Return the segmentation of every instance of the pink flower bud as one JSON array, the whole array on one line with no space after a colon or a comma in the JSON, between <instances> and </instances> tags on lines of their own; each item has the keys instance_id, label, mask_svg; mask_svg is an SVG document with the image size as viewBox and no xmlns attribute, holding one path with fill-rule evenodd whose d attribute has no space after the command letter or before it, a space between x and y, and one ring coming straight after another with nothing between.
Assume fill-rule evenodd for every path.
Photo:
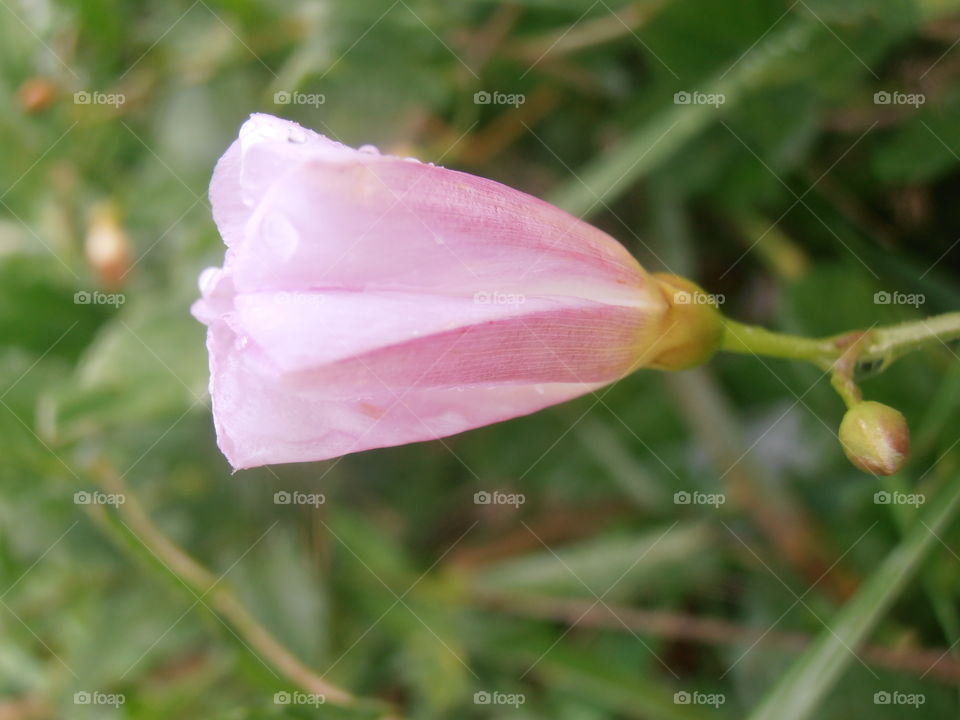
<instances>
[{"instance_id":1,"label":"pink flower bud","mask_svg":"<svg viewBox=\"0 0 960 720\"><path fill-rule=\"evenodd\" d=\"M853 464L868 473L886 476L898 472L907 458L910 444L909 431L906 420L900 412L889 406L873 401L865 401L853 405L845 414L840 425L839 436L846 455Z\"/></svg>"},{"instance_id":2,"label":"pink flower bud","mask_svg":"<svg viewBox=\"0 0 960 720\"><path fill-rule=\"evenodd\" d=\"M202 296L192 313L208 326L212 398L219 445L235 469L271 463L325 459L361 450L437 438L533 412L596 389L641 366L657 366L658 349L677 347L665 337L677 323L665 324L671 297L613 238L551 205L493 181L403 158L382 155L372 148L351 149L285 120L254 114L217 165L210 188L214 217L228 249L223 268L209 268L201 277Z\"/></svg>"}]
</instances>

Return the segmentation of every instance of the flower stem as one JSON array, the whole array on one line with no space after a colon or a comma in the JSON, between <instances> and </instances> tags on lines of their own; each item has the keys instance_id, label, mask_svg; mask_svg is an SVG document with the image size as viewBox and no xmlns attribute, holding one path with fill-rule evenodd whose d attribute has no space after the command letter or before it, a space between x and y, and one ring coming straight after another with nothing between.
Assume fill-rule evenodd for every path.
<instances>
[{"instance_id":1,"label":"flower stem","mask_svg":"<svg viewBox=\"0 0 960 720\"><path fill-rule=\"evenodd\" d=\"M729 352L809 361L822 367L826 363L832 363L839 354L831 339L815 339L774 332L758 326L745 324L723 317L724 333L720 349Z\"/></svg>"},{"instance_id":2,"label":"flower stem","mask_svg":"<svg viewBox=\"0 0 960 720\"><path fill-rule=\"evenodd\" d=\"M866 359L882 358L887 357L891 361L901 355L928 345L942 344L960 338L960 311L931 317L924 320L876 329L872 332L873 338Z\"/></svg>"},{"instance_id":3,"label":"flower stem","mask_svg":"<svg viewBox=\"0 0 960 720\"><path fill-rule=\"evenodd\" d=\"M902 354L929 346L946 343L960 337L960 312L953 312L892 326L880 327L854 331L824 338L809 338L770 331L761 327L744 324L727 318L723 318L724 336L720 349L730 352L808 361L826 370L832 370L853 342L857 342L857 363L879 363L882 370Z\"/></svg>"}]
</instances>

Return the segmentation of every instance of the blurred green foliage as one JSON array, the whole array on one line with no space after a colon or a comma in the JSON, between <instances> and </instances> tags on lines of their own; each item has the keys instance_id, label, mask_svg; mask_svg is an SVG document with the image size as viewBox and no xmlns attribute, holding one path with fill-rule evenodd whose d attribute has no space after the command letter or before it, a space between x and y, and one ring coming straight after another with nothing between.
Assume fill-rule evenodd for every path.
<instances>
[{"instance_id":1,"label":"blurred green foliage","mask_svg":"<svg viewBox=\"0 0 960 720\"><path fill-rule=\"evenodd\" d=\"M273 693L296 688L206 597L187 588L120 512L74 500L118 474L165 534L205 566L282 646L332 683L418 719L504 717L567 720L740 718L763 706L770 717L899 718L914 707L874 703L875 692L922 693L925 717L957 716L960 656L942 652L960 639L958 532L950 526L958 468L960 373L954 348L910 356L864 384L866 395L901 409L913 427L915 452L908 472L881 482L849 467L834 436L843 409L823 376L807 367L743 357L720 357L707 369L671 377L642 371L594 397L436 443L382 450L322 463L231 473L214 445L202 327L188 315L199 271L223 258L205 195L212 166L249 112L272 112L355 145L367 143L485 175L555 201L617 236L650 268L687 274L724 299L730 316L812 336L914 318L960 307L960 47L960 3L950 0L741 0L599 0L268 2L249 0L150 2L15 0L0 4L0 542L0 718L222 718L383 716L378 705L352 710L276 704ZM90 219L104 202L114 203L130 262L113 275L89 258ZM832 640L855 627L855 640L902 651L893 663ZM877 491L925 494L928 508L876 503ZM274 492L323 493L318 507L275 504ZM474 492L523 493L523 505L476 505ZM123 693L119 708L75 703L76 692ZM475 703L475 692L524 695L520 706ZM480 91L524 95L522 105L477 104ZM123 304L76 303L77 292L123 293ZM876 292L921 295L920 306L875 303ZM676 503L676 492L725 495L719 505ZM821 641L803 667L791 634ZM891 568L917 579L880 598ZM938 542L920 541L926 511L936 512ZM676 102L677 92L724 97L714 104ZM816 704L788 679L815 677ZM922 95L923 103L885 102L876 93ZM312 104L283 103L284 93L313 97ZM677 701L720 694L722 705ZM719 638L701 620L723 623Z\"/></svg>"}]
</instances>

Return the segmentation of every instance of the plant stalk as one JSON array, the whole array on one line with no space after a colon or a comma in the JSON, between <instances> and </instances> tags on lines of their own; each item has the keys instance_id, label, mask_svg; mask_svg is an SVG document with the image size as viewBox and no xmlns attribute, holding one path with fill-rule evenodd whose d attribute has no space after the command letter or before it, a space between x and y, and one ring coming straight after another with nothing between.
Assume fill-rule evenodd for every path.
<instances>
[{"instance_id":1,"label":"plant stalk","mask_svg":"<svg viewBox=\"0 0 960 720\"><path fill-rule=\"evenodd\" d=\"M832 370L853 342L857 342L857 364L879 364L882 370L903 354L928 347L942 345L960 338L960 312L952 312L917 321L913 321L891 326L858 330L824 338L810 338L774 332L761 327L741 323L727 318L723 318L724 334L720 349L729 352L798 360L810 362L825 370Z\"/></svg>"}]
</instances>

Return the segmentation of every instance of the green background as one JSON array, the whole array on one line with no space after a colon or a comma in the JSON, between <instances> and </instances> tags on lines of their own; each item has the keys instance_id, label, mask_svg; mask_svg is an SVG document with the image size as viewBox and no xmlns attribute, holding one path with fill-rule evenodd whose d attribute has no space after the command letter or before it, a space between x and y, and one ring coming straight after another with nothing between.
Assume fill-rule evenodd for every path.
<instances>
[{"instance_id":1,"label":"green background","mask_svg":"<svg viewBox=\"0 0 960 720\"><path fill-rule=\"evenodd\" d=\"M616 719L957 717L960 631L957 509L960 372L955 347L913 354L863 385L866 396L900 408L914 431L912 460L899 476L877 480L850 467L835 438L843 407L819 370L774 360L723 355L701 370L671 375L642 370L594 396L443 441L369 452L334 461L232 472L216 448L209 408L204 328L188 315L200 269L222 261L222 250L205 192L213 165L251 111L276 113L353 145L368 144L493 178L553 201L618 237L649 269L684 273L724 299L723 312L740 320L814 336L960 308L960 45L960 3L949 0L664 0L248 2L4 1L0 16L0 718L221 718L340 717ZM273 693L300 687L237 621L237 608L313 671L366 700L350 710L276 704ZM95 209L111 202L132 261L113 290L84 250ZM128 500L121 508L76 503L76 492L113 491L120 482ZM198 578L171 564L164 537L210 570ZM74 303L76 291L123 292L122 306ZM323 493L319 508L274 503L274 492ZM123 694L120 708L76 704L77 692ZM522 493L521 506L475 504L475 492ZM876 692L922 694L922 707L875 703ZM921 506L876 503L877 491L924 494ZM524 95L520 106L474 103L478 91ZM875 303L876 292L921 294L920 306ZM676 503L681 491L724 495L721 506ZM476 692L524 695L520 706L475 703ZM723 94L723 104L677 104L677 92ZM923 94L924 104L877 103L877 92ZM322 105L277 103L277 92L323 95ZM124 95L118 106L74 101L83 92Z\"/></svg>"}]
</instances>

